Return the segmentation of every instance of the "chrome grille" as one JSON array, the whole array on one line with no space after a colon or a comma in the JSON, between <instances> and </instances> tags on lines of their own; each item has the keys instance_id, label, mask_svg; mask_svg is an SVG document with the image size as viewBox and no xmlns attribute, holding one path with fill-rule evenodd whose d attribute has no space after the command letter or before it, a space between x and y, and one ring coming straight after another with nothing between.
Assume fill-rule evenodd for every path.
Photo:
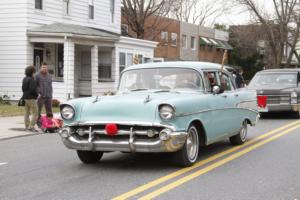
<instances>
[{"instance_id":1,"label":"chrome grille","mask_svg":"<svg viewBox=\"0 0 300 200\"><path fill-rule=\"evenodd\" d=\"M163 127L158 127L136 126L132 126L120 125L118 126L119 130L115 138L122 137L127 137L129 138L131 131L132 130L137 137L140 137L147 136L147 130L151 129L152 130L154 131L155 135L154 137L158 137L158 133L162 130L163 130ZM81 130L82 134L81 133L82 137L88 137L90 131L90 127L93 135L100 137L107 137L104 125L98 125L88 126L90 125L85 126L81 125L82 126L69 126L72 128L72 132L78 136L79 137L78 131Z\"/></svg>"},{"instance_id":2,"label":"chrome grille","mask_svg":"<svg viewBox=\"0 0 300 200\"><path fill-rule=\"evenodd\" d=\"M290 104L291 100L290 96L288 95L267 95L267 104Z\"/></svg>"}]
</instances>

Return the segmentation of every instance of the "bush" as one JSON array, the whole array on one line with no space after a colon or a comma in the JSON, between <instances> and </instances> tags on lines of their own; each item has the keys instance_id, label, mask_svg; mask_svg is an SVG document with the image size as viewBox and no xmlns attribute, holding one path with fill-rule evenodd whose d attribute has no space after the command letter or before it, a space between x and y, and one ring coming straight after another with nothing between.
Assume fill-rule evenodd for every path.
<instances>
[{"instance_id":1,"label":"bush","mask_svg":"<svg viewBox=\"0 0 300 200\"><path fill-rule=\"evenodd\" d=\"M55 107L59 107L60 103L60 101L56 99L52 99L52 106Z\"/></svg>"},{"instance_id":2,"label":"bush","mask_svg":"<svg viewBox=\"0 0 300 200\"><path fill-rule=\"evenodd\" d=\"M115 95L115 92L109 90L109 91L103 93L104 96L110 96Z\"/></svg>"},{"instance_id":3,"label":"bush","mask_svg":"<svg viewBox=\"0 0 300 200\"><path fill-rule=\"evenodd\" d=\"M10 100L9 102L9 97L5 95L2 97L0 97L0 104L5 105L11 105Z\"/></svg>"}]
</instances>

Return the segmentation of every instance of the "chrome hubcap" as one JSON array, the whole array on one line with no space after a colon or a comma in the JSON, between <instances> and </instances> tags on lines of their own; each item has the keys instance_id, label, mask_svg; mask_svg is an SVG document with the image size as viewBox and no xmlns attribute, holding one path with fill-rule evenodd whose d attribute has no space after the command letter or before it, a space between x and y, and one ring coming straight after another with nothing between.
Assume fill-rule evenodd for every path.
<instances>
[{"instance_id":1,"label":"chrome hubcap","mask_svg":"<svg viewBox=\"0 0 300 200\"><path fill-rule=\"evenodd\" d=\"M198 137L197 130L193 127L192 126L189 130L188 135L186 142L187 150L188 157L191 162L194 162L197 158L199 145L198 144Z\"/></svg>"},{"instance_id":2,"label":"chrome hubcap","mask_svg":"<svg viewBox=\"0 0 300 200\"><path fill-rule=\"evenodd\" d=\"M247 136L247 125L244 123L240 131L240 136L242 141L245 141Z\"/></svg>"}]
</instances>

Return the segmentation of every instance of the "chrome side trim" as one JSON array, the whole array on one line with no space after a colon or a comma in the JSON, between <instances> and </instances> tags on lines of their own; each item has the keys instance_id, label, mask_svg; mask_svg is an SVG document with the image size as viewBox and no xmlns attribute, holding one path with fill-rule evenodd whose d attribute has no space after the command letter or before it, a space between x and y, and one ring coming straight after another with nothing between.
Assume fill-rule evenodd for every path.
<instances>
[{"instance_id":1,"label":"chrome side trim","mask_svg":"<svg viewBox=\"0 0 300 200\"><path fill-rule=\"evenodd\" d=\"M177 117L184 117L186 116L198 114L208 112L223 110L234 109L236 109L241 110L239 109L245 110L249 110L258 114L260 113L256 110L248 108L244 108L230 107L223 107L225 108L213 109L208 109L194 112L188 113L183 113L176 116Z\"/></svg>"}]
</instances>

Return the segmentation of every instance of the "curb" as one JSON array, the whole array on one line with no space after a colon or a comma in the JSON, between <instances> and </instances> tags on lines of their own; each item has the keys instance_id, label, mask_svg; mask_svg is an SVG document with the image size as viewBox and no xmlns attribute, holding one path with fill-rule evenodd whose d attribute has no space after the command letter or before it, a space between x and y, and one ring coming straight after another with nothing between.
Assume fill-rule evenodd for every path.
<instances>
[{"instance_id":1,"label":"curb","mask_svg":"<svg viewBox=\"0 0 300 200\"><path fill-rule=\"evenodd\" d=\"M25 137L37 135L41 135L38 133L30 133L28 134L20 135L9 137L4 138L0 138L0 141L3 141L12 139Z\"/></svg>"}]
</instances>

